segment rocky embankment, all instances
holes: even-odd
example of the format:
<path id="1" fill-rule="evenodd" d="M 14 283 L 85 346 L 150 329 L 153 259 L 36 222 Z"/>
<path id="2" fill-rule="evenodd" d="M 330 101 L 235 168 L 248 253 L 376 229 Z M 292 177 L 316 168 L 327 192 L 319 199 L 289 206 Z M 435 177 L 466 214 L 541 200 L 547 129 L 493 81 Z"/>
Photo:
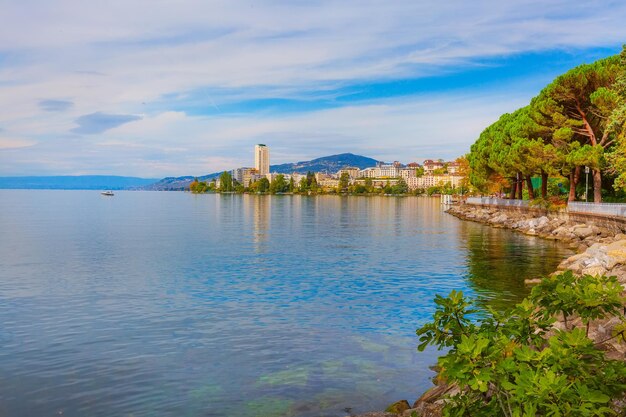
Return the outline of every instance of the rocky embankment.
<path id="1" fill-rule="evenodd" d="M 478 222 L 492 226 L 511 229 L 529 235 L 564 242 L 579 252 L 561 262 L 556 273 L 569 270 L 578 275 L 599 275 L 616 276 L 626 291 L 626 235 L 615 229 L 611 230 L 597 225 L 572 221 L 565 213 L 538 214 L 530 211 L 501 210 L 496 208 L 467 205 L 450 207 L 448 213 L 461 219 Z M 443 397 L 453 393 L 457 388 L 442 384 L 432 388 L 411 405 L 405 400 L 394 403 L 384 412 L 369 413 L 356 417 L 440 417 L 444 402 Z M 602 346 L 608 358 L 626 360 L 626 344 L 617 339 L 611 339 L 613 328 L 622 321 L 617 317 L 592 322 L 589 331 L 589 337 L 598 342 L 605 341 Z M 579 318 L 568 322 L 568 327 L 583 326 Z M 538 278 L 525 281 L 529 286 L 541 280 Z M 566 327 L 562 321 L 557 321 L 554 327 L 561 328 Z"/>
<path id="2" fill-rule="evenodd" d="M 496 227 L 511 229 L 525 234 L 569 243 L 573 248 L 582 251 L 596 243 L 609 243 L 622 238 L 626 239 L 625 235 L 616 235 L 614 231 L 604 228 L 589 224 L 570 221 L 567 215 L 563 213 L 550 213 L 538 216 L 535 212 L 501 210 L 497 208 L 489 208 L 465 204 L 451 207 L 447 212 L 461 219 L 478 222 Z"/>

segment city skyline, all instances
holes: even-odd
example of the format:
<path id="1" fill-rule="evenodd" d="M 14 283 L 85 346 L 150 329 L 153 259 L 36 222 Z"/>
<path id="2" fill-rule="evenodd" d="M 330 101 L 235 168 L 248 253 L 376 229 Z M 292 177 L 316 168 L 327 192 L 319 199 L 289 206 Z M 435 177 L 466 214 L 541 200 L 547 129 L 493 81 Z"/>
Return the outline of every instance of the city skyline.
<path id="1" fill-rule="evenodd" d="M 453 3 L 406 2 L 386 3 L 327 2 L 287 4 L 272 2 L 200 2 L 154 3 L 141 0 L 100 4 L 77 4 L 64 0 L 53 3 L 41 1 L 25 3 L 10 0 L 4 7 L 0 32 L 0 176 L 107 174 L 159 177 L 201 174 L 247 165 L 247 149 L 256 143 L 272 143 L 272 160 L 277 163 L 307 160 L 320 156 L 351 152 L 386 161 L 397 159 L 399 151 L 411 161 L 437 156 L 447 160 L 465 153 L 482 130 L 505 112 L 516 110 L 559 74 L 576 65 L 618 53 L 626 37 L 626 5 L 615 1 L 575 5 L 563 0 L 547 4 L 530 1 Z"/>

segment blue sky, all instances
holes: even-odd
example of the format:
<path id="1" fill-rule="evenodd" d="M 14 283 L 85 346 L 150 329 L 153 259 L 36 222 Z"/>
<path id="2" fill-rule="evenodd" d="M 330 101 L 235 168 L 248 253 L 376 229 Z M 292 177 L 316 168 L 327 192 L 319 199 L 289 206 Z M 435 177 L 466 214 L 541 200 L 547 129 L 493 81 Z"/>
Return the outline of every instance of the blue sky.
<path id="1" fill-rule="evenodd" d="M 576 65 L 618 53 L 626 39 L 626 5 L 621 2 L 521 1 L 323 1 L 117 1 L 102 2 L 7 0 L 0 21 L 0 175 L 53 175 L 110 174 L 155 177 L 178 175 L 197 175 L 252 164 L 252 146 L 262 141 L 271 147 L 272 163 L 290 162 L 350 151 L 382 160 L 419 161 L 426 158 L 452 158 L 465 153 L 481 131 L 501 115 L 524 105 L 557 75 Z"/>

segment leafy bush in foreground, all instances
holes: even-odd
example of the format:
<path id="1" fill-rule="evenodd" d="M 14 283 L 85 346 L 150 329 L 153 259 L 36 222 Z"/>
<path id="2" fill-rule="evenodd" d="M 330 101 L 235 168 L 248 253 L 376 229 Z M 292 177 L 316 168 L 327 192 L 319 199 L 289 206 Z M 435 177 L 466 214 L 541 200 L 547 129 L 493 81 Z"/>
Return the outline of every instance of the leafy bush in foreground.
<path id="1" fill-rule="evenodd" d="M 607 359 L 603 351 L 588 336 L 590 320 L 616 315 L 620 316 L 624 301 L 620 294 L 622 289 L 615 278 L 585 276 L 578 278 L 567 272 L 544 280 L 529 297 L 506 313 L 489 310 L 489 314 L 474 321 L 470 317 L 478 312 L 461 293 L 453 290 L 447 298 L 437 296 L 435 300 L 437 307 L 433 321 L 416 330 L 420 340 L 419 351 L 429 345 L 450 349 L 439 359 L 440 377 L 449 384 L 456 384 L 460 389 L 459 393 L 450 397 L 444 409 L 444 416 L 495 416 L 518 417 L 545 416 L 600 416 L 619 415 L 610 407 L 612 399 L 619 398 L 626 392 L 626 362 Z M 564 318 L 580 316 L 587 329 L 575 328 L 567 325 L 565 330 L 553 329 L 555 313 L 563 314 Z M 624 338 L 624 325 L 616 327 L 614 337 Z"/>

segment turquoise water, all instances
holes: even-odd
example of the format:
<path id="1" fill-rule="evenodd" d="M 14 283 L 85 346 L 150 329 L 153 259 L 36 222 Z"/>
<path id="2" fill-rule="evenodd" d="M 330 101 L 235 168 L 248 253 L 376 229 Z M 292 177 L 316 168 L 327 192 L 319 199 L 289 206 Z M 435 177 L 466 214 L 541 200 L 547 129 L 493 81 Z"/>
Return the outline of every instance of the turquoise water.
<path id="1" fill-rule="evenodd" d="M 437 199 L 422 198 L 199 195 L 177 192 L 116 192 L 115 197 L 104 197 L 93 191 L 42 191 L 0 190 L 0 416 L 342 416 L 381 408 L 403 397 L 411 401 L 430 386 L 428 366 L 436 362 L 435 350 L 417 354 L 415 329 L 432 316 L 434 295 L 459 289 L 501 309 L 526 295 L 523 279 L 551 272 L 568 251 L 554 243 L 458 220 L 444 213 Z"/>

